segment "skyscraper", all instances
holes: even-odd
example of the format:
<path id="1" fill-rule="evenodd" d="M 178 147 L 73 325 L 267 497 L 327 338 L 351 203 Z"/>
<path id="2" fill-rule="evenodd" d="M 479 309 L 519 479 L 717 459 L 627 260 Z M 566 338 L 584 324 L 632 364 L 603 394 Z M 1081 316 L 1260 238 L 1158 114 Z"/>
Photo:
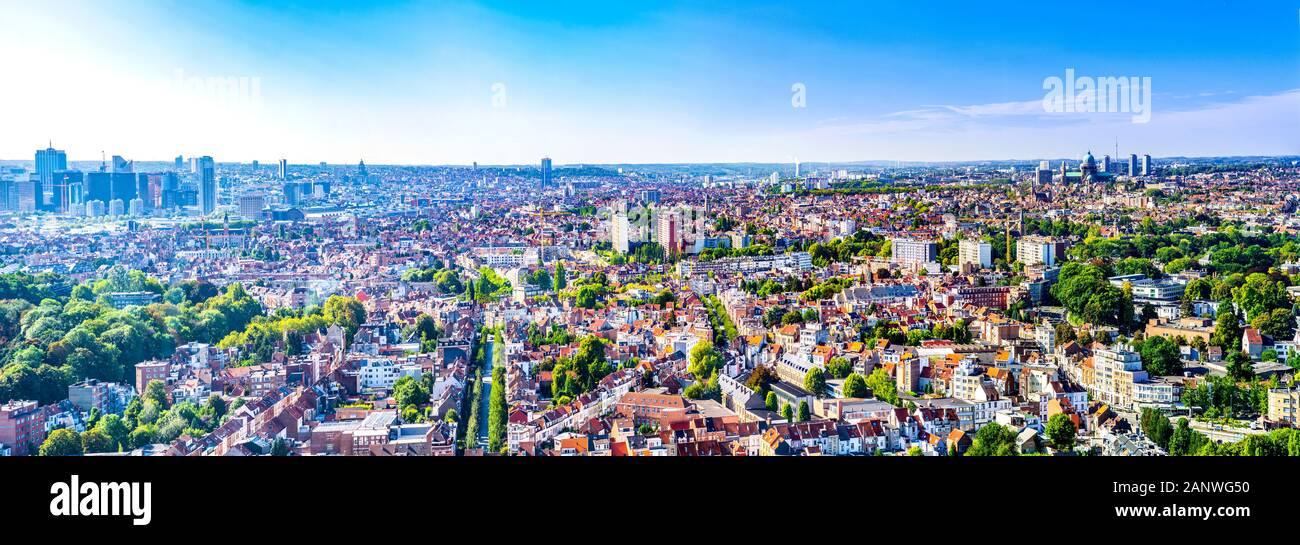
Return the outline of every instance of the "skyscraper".
<path id="1" fill-rule="evenodd" d="M 1138 156 L 1135 154 L 1131 154 L 1129 162 L 1129 176 L 1138 176 Z"/>
<path id="2" fill-rule="evenodd" d="M 279 160 L 278 177 L 282 180 L 287 179 L 287 160 L 283 158 Z"/>
<path id="3" fill-rule="evenodd" d="M 133 161 L 129 161 L 118 155 L 114 155 L 112 158 L 112 168 L 111 172 L 116 173 L 129 173 L 133 172 Z"/>
<path id="4" fill-rule="evenodd" d="M 46 150 L 36 150 L 36 178 L 31 180 L 36 184 L 34 188 L 35 200 L 35 207 L 40 210 L 46 206 L 45 191 L 53 186 L 54 180 L 53 176 L 56 171 L 67 170 L 67 160 L 65 151 L 53 149 L 51 144 Z"/>
<path id="5" fill-rule="evenodd" d="M 1148 154 L 1144 154 L 1142 158 L 1141 169 L 1141 176 L 1150 176 L 1152 172 L 1151 169 L 1151 156 Z"/>
<path id="6" fill-rule="evenodd" d="M 541 158 L 541 188 L 546 189 L 550 187 L 552 183 L 552 160 L 548 157 Z"/>
<path id="7" fill-rule="evenodd" d="M 96 200 L 106 203 L 112 199 L 113 191 L 113 174 L 105 172 L 90 172 L 86 174 L 85 191 L 87 201 L 92 200 Z"/>
<path id="8" fill-rule="evenodd" d="M 199 159 L 200 180 L 199 187 L 199 203 L 201 211 L 204 215 L 212 213 L 215 209 L 217 193 L 217 186 L 215 178 L 215 164 L 211 156 L 204 156 Z"/>
<path id="9" fill-rule="evenodd" d="M 51 208 L 61 213 L 65 213 L 72 209 L 73 205 L 82 204 L 84 177 L 82 171 L 72 170 L 60 170 L 53 173 L 53 191 L 50 203 Z"/>

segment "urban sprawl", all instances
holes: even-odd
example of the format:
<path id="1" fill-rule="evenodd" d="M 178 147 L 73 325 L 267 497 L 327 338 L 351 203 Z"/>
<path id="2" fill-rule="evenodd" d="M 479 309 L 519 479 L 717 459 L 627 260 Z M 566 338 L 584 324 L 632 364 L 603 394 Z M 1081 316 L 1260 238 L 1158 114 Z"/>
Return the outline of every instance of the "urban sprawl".
<path id="1" fill-rule="evenodd" d="M 1300 455 L 1296 296 L 1300 296 L 1300 169 L 1295 158 L 1187 158 L 1138 156 L 927 164 L 880 163 L 625 165 L 411 166 L 218 162 L 207 156 L 143 163 L 120 158 L 72 162 L 52 144 L 27 161 L 0 161 L 0 455 L 191 456 L 725 456 Z"/>

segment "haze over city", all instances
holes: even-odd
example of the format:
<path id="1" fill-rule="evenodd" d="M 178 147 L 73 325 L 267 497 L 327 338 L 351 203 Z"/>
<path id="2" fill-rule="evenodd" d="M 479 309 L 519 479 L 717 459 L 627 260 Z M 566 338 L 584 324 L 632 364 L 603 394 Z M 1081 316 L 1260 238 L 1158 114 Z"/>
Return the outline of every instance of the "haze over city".
<path id="1" fill-rule="evenodd" d="M 768 162 L 885 160 L 942 161 L 1076 157 L 1087 149 L 1170 156 L 1300 154 L 1300 31 L 1295 4 L 1283 2 L 1038 3 L 1003 12 L 967 2 L 818 4 L 816 9 L 773 3 L 609 2 L 220 2 L 24 2 L 6 6 L 6 31 L 0 34 L 9 84 L 0 87 L 0 159 L 23 159 L 50 140 L 74 160 L 99 160 L 101 151 L 139 160 L 167 160 L 176 155 L 211 155 L 219 161 L 272 161 L 404 164 L 531 164 L 545 154 L 562 163 Z M 1151 122 L 1132 123 L 1128 114 L 1045 113 L 1043 81 L 1073 68 L 1079 76 L 1151 78 Z M 186 89 L 189 78 L 245 79 L 244 93 L 234 97 Z M 802 107 L 794 107 L 795 85 L 802 85 Z"/>

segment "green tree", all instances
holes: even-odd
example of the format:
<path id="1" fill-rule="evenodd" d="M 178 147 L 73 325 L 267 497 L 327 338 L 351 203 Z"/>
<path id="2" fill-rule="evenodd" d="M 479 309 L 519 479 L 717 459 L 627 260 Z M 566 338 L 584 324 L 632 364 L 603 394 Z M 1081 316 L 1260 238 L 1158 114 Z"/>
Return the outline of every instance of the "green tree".
<path id="1" fill-rule="evenodd" d="M 1177 346 L 1173 341 L 1161 336 L 1155 336 L 1138 343 L 1136 347 L 1141 357 L 1143 368 L 1153 375 L 1162 376 L 1176 375 L 1182 373 L 1182 364 L 1181 355 Z"/>
<path id="2" fill-rule="evenodd" d="M 328 323 L 344 328 L 346 342 L 350 345 L 355 334 L 366 321 L 367 316 L 364 305 L 354 297 L 341 296 L 335 295 L 327 299 L 323 307 L 323 316 Z"/>
<path id="3" fill-rule="evenodd" d="M 168 405 L 168 399 L 164 381 L 154 379 L 148 382 L 142 397 L 145 402 L 153 401 L 159 409 L 165 409 Z"/>
<path id="4" fill-rule="evenodd" d="M 115 414 L 108 414 L 101 418 L 95 427 L 110 437 L 113 443 L 113 451 L 117 451 L 129 445 L 128 441 L 130 432 L 131 431 L 123 421 L 121 417 Z"/>
<path id="5" fill-rule="evenodd" d="M 80 438 L 82 452 L 87 453 L 96 453 L 117 452 L 116 442 L 106 433 L 99 429 L 91 429 L 81 433 Z"/>
<path id="6" fill-rule="evenodd" d="M 705 380 L 712 375 L 714 371 L 722 367 L 723 359 L 721 352 L 717 350 L 711 342 L 701 341 L 692 348 L 689 356 L 688 371 L 699 381 Z"/>
<path id="7" fill-rule="evenodd" d="M 1017 455 L 1015 442 L 1017 435 L 1013 429 L 996 423 L 988 423 L 981 427 L 976 433 L 971 446 L 964 455 L 969 456 L 1013 456 Z"/>
<path id="8" fill-rule="evenodd" d="M 1072 450 L 1075 444 L 1076 438 L 1076 426 L 1069 416 L 1063 413 L 1058 413 L 1050 418 L 1046 427 L 1046 434 L 1053 447 L 1058 450 L 1065 451 Z"/>
<path id="9" fill-rule="evenodd" d="M 803 422 L 809 421 L 811 419 L 810 408 L 806 400 L 801 400 L 799 406 L 797 415 L 798 421 Z"/>
<path id="10" fill-rule="evenodd" d="M 888 402 L 896 406 L 902 406 L 901 399 L 898 393 L 895 381 L 884 369 L 877 368 L 866 378 L 866 384 L 871 390 L 875 398 Z"/>
<path id="11" fill-rule="evenodd" d="M 827 392 L 827 385 L 824 372 L 820 367 L 814 367 L 805 374 L 804 381 L 804 387 L 811 393 L 819 398 L 824 397 Z"/>
<path id="12" fill-rule="evenodd" d="M 419 408 L 429 403 L 429 392 L 426 390 L 421 382 L 410 376 L 404 376 L 394 381 L 393 392 L 393 396 L 396 403 L 399 408 L 404 409 L 408 407 L 414 407 Z"/>
<path id="13" fill-rule="evenodd" d="M 158 440 L 156 427 L 150 424 L 140 425 L 129 434 L 129 442 L 131 448 L 138 448 L 152 444 Z"/>
<path id="14" fill-rule="evenodd" d="M 1170 441 L 1174 430 L 1167 417 L 1157 409 L 1147 407 L 1141 410 L 1140 417 L 1140 427 L 1143 433 L 1155 443 L 1162 448 L 1168 450 Z"/>
<path id="15" fill-rule="evenodd" d="M 850 373 L 845 380 L 843 388 L 843 393 L 846 398 L 866 398 L 869 394 L 869 388 L 864 377 L 857 373 Z"/>
<path id="16" fill-rule="evenodd" d="M 554 277 L 554 283 L 556 291 L 564 290 L 567 286 L 567 275 L 563 263 L 559 261 L 556 262 Z"/>
<path id="17" fill-rule="evenodd" d="M 1214 346 L 1218 346 L 1226 350 L 1232 347 L 1239 346 L 1241 342 L 1242 332 L 1237 315 L 1229 308 L 1225 305 L 1220 307 L 1219 315 L 1216 318 L 1214 330 L 1211 336 L 1210 344 Z"/>
<path id="18" fill-rule="evenodd" d="M 781 409 L 780 413 L 783 418 L 787 420 L 792 420 L 794 415 L 794 411 L 788 403 L 783 403 Z"/>
<path id="19" fill-rule="evenodd" d="M 767 410 L 775 412 L 778 411 L 778 399 L 775 392 L 769 391 L 766 396 L 765 401 L 765 406 Z"/>
<path id="20" fill-rule="evenodd" d="M 1233 350 L 1228 353 L 1226 360 L 1226 368 L 1229 375 L 1233 379 L 1237 381 L 1250 381 L 1254 376 L 1253 365 L 1250 358 L 1246 353 L 1239 350 Z"/>
<path id="21" fill-rule="evenodd" d="M 276 437 L 272 444 L 271 448 L 270 455 L 280 457 L 290 455 L 290 450 L 287 443 L 283 437 Z"/>
<path id="22" fill-rule="evenodd" d="M 83 454 L 81 438 L 74 431 L 65 428 L 61 428 L 51 432 L 39 448 L 39 456 L 72 456 Z"/>
<path id="23" fill-rule="evenodd" d="M 830 359 L 826 367 L 827 371 L 832 378 L 839 379 L 846 379 L 852 372 L 852 365 L 846 358 L 837 356 Z"/>

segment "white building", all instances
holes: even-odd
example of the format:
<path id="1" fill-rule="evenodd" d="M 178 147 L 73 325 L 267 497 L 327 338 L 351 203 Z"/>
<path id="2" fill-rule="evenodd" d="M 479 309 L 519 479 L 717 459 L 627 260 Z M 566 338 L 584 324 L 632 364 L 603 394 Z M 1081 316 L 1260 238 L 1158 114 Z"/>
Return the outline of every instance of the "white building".
<path id="1" fill-rule="evenodd" d="M 976 268 L 989 268 L 993 266 L 992 245 L 988 242 L 982 240 L 964 239 L 959 242 L 959 267 L 963 267 L 969 264 Z"/>
<path id="2" fill-rule="evenodd" d="M 611 216 L 611 232 L 612 246 L 614 251 L 625 254 L 630 250 L 630 226 L 628 216 L 623 213 L 616 213 Z"/>
<path id="3" fill-rule="evenodd" d="M 894 238 L 891 243 L 891 261 L 902 264 L 918 264 L 936 261 L 937 255 L 937 244 L 931 241 L 902 238 Z"/>
<path id="4" fill-rule="evenodd" d="M 1017 242 L 1016 259 L 1026 266 L 1035 265 L 1043 265 L 1050 267 L 1055 266 L 1058 249 L 1061 243 L 1051 238 L 1038 236 L 1027 236 L 1022 238 Z"/>

